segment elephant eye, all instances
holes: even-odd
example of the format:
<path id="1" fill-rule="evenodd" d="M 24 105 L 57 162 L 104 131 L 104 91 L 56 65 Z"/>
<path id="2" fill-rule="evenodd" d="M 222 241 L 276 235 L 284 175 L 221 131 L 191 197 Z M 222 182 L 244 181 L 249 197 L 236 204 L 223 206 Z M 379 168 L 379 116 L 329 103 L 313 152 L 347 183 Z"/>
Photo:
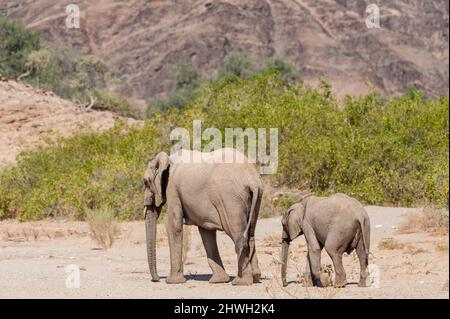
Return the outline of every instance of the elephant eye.
<path id="1" fill-rule="evenodd" d="M 143 179 L 145 187 L 149 187 L 149 183 L 148 182 L 145 178 Z"/>

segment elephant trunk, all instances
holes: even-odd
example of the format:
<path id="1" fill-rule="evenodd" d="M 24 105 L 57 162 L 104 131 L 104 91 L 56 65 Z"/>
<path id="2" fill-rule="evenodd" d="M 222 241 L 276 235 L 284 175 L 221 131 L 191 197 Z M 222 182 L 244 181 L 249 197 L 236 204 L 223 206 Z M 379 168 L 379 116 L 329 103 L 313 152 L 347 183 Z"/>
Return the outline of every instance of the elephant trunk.
<path id="1" fill-rule="evenodd" d="M 288 284 L 286 279 L 287 263 L 288 262 L 289 246 L 290 242 L 287 240 L 283 240 L 282 243 L 281 262 L 281 273 L 282 283 L 283 287 L 286 287 Z"/>
<path id="2" fill-rule="evenodd" d="M 157 220 L 158 214 L 156 210 L 150 210 L 146 205 L 144 211 L 145 216 L 146 236 L 147 254 L 149 267 L 152 279 L 155 282 L 159 281 L 159 277 L 157 273 L 156 262 L 156 246 L 157 224 Z"/>

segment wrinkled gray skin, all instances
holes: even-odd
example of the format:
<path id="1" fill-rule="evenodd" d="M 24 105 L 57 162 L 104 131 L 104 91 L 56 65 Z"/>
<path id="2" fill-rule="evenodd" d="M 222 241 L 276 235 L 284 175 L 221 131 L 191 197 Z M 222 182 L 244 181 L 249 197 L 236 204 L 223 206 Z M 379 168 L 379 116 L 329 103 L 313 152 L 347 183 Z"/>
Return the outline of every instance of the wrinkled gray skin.
<path id="1" fill-rule="evenodd" d="M 170 275 L 166 278 L 166 282 L 172 284 L 185 282 L 183 271 L 182 253 L 183 241 L 183 224 L 197 225 L 206 251 L 208 262 L 213 274 L 209 281 L 213 283 L 229 282 L 229 277 L 225 270 L 217 247 L 216 236 L 216 231 L 223 231 L 232 238 L 235 244 L 238 262 L 238 274 L 232 282 L 236 285 L 250 285 L 254 282 L 258 282 L 261 274 L 256 256 L 254 234 L 259 211 L 262 194 L 262 183 L 259 174 L 253 164 L 243 163 L 179 163 L 162 151 L 154 159 L 149 162 L 144 176 L 145 190 L 144 209 L 146 224 L 147 250 L 149 267 L 153 281 L 158 281 L 159 277 L 156 270 L 156 222 L 162 207 L 167 201 L 167 229 L 170 251 Z"/>
<path id="2" fill-rule="evenodd" d="M 359 286 L 366 287 L 368 278 L 368 261 L 370 241 L 370 221 L 367 213 L 362 205 L 356 200 L 344 194 L 339 193 L 328 197 L 308 196 L 300 202 L 289 207 L 284 214 L 282 221 L 283 230 L 282 237 L 282 258 L 281 273 L 283 286 L 287 286 L 286 275 L 289 245 L 291 241 L 304 233 L 308 250 L 306 269 L 304 276 L 306 286 L 315 285 L 321 287 L 325 284 L 320 281 L 321 252 L 324 247 L 334 263 L 335 276 L 334 287 L 346 287 L 346 275 L 342 261 L 343 252 L 351 253 L 355 248 L 360 264 L 360 279 Z"/>

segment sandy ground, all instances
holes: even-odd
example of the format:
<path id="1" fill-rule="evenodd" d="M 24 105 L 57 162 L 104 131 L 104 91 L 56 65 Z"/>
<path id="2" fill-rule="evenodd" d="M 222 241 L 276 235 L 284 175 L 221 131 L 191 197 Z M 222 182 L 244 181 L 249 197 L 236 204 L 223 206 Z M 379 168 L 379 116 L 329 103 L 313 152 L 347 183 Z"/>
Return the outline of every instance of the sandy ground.
<path id="1" fill-rule="evenodd" d="M 190 241 L 185 270 L 188 281 L 181 285 L 169 285 L 164 282 L 154 283 L 150 281 L 146 257 L 143 222 L 121 223 L 121 236 L 108 251 L 103 250 L 90 238 L 88 226 L 81 222 L 48 222 L 20 223 L 13 221 L 0 221 L 0 297 L 5 298 L 294 298 L 449 298 L 448 282 L 449 272 L 448 237 L 439 237 L 422 234 L 396 235 L 395 227 L 414 209 L 377 207 L 367 206 L 372 226 L 372 242 L 370 262 L 374 266 L 373 274 L 375 283 L 379 277 L 379 288 L 358 288 L 359 265 L 355 255 L 345 255 L 344 259 L 349 285 L 344 289 L 326 288 L 305 288 L 295 281 L 305 262 L 306 250 L 303 239 L 297 239 L 291 246 L 291 256 L 289 261 L 288 280 L 292 282 L 285 290 L 279 286 L 279 267 L 277 263 L 280 251 L 279 244 L 280 223 L 278 218 L 263 219 L 258 222 L 257 233 L 257 246 L 263 277 L 261 283 L 246 287 L 237 287 L 230 284 L 209 284 L 210 271 L 197 229 L 190 226 Z M 221 232 L 218 237 L 219 246 L 226 269 L 231 276 L 236 275 L 236 258 L 231 240 Z M 161 277 L 167 276 L 169 268 L 169 251 L 164 229 L 161 224 L 158 233 L 158 270 Z M 75 264 L 80 268 L 80 288 L 66 288 L 66 265 Z M 404 248 L 381 250 L 377 247 L 379 242 L 387 237 L 404 244 Z M 322 264 L 332 264 L 327 254 L 322 252 Z M 379 276 L 374 275 L 378 269 Z"/>

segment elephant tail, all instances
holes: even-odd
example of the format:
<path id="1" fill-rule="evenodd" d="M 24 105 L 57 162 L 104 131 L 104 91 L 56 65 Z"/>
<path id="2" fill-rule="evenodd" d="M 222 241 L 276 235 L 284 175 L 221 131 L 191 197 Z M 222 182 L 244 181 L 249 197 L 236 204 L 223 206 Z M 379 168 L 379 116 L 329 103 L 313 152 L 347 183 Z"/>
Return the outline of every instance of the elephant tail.
<path id="1" fill-rule="evenodd" d="M 251 188 L 251 193 L 252 195 L 250 209 L 248 213 L 248 218 L 246 227 L 244 232 L 242 236 L 236 241 L 235 245 L 236 253 L 238 253 L 240 257 L 238 258 L 243 258 L 246 254 L 243 253 L 249 249 L 249 244 L 250 238 L 254 237 L 257 220 L 263 192 L 262 187 L 258 185 L 259 186 Z"/>
<path id="2" fill-rule="evenodd" d="M 364 248 L 367 257 L 367 259 L 369 255 L 370 243 L 370 221 L 369 217 L 366 212 L 359 218 L 359 222 L 360 224 L 362 237 Z"/>

